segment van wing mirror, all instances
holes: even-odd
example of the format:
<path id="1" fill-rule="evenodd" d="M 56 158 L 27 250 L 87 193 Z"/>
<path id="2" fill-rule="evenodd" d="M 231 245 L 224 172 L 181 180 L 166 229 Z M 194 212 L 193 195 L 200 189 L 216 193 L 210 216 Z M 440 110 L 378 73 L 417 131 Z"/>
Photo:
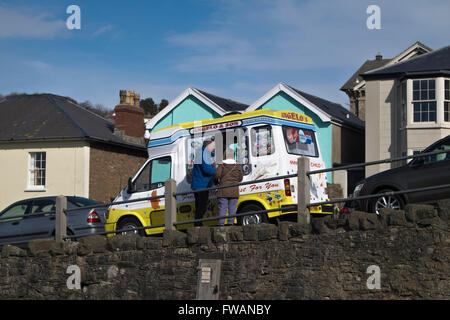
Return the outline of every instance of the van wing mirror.
<path id="1" fill-rule="evenodd" d="M 135 192 L 136 190 L 135 191 L 135 186 L 132 181 L 132 179 L 130 176 L 128 179 L 127 189 L 127 193 L 130 194 Z"/>

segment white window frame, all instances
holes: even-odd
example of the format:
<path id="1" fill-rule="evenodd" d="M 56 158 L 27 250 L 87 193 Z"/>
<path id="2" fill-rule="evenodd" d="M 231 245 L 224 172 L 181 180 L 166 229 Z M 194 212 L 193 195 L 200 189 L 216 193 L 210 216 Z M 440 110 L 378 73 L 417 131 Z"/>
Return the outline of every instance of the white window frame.
<path id="1" fill-rule="evenodd" d="M 450 79 L 446 78 L 444 78 L 444 117 L 443 116 L 444 122 L 450 122 Z M 448 120 L 445 120 L 446 112 L 448 116 Z M 448 82 L 448 89 L 446 89 L 446 85 Z M 447 111 L 445 110 L 446 108 L 446 103 L 447 105 Z"/>
<path id="2" fill-rule="evenodd" d="M 29 159 L 28 176 L 27 191 L 45 191 L 46 187 L 47 156 L 45 151 L 40 151 L 38 152 L 29 152 Z M 37 155 L 39 155 L 41 159 L 36 159 Z M 38 178 L 34 175 L 39 174 L 40 171 L 40 175 Z M 37 179 L 41 181 L 37 182 Z"/>
<path id="3" fill-rule="evenodd" d="M 424 79 L 412 79 L 411 97 L 412 113 L 412 121 L 414 124 L 427 123 L 437 123 L 438 121 L 438 99 L 437 94 L 438 78 L 428 78 Z M 434 101 L 435 105 L 435 120 L 433 121 L 415 121 L 414 119 L 415 113 L 415 109 L 414 104 L 417 103 L 429 103 Z M 414 82 L 417 81 L 421 82 L 422 81 L 428 81 L 428 84 L 430 80 L 433 80 L 435 85 L 434 88 L 434 99 L 422 99 L 421 94 L 418 100 L 414 100 Z M 427 91 L 430 91 L 429 86 L 427 86 Z M 430 113 L 428 110 L 428 115 L 429 117 Z M 421 92 L 421 89 L 419 89 L 419 92 Z"/>

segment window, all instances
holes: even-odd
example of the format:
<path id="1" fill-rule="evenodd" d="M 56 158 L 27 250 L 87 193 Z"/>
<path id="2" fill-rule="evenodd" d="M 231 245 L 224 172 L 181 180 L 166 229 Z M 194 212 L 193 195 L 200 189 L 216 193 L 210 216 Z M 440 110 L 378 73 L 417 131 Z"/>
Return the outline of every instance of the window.
<path id="1" fill-rule="evenodd" d="M 444 121 L 449 122 L 450 122 L 450 80 L 445 80 L 444 83 L 445 83 L 444 88 Z"/>
<path id="2" fill-rule="evenodd" d="M 271 126 L 264 126 L 251 129 L 252 153 L 253 156 L 257 157 L 274 154 L 275 150 L 273 139 L 272 130 Z"/>
<path id="3" fill-rule="evenodd" d="M 31 214 L 38 213 L 51 212 L 55 212 L 55 200 L 49 199 L 40 199 L 38 200 L 33 200 L 31 208 Z"/>
<path id="4" fill-rule="evenodd" d="M 286 146 L 288 153 L 299 155 L 303 155 L 307 156 L 318 157 L 318 153 L 316 144 L 315 135 L 312 130 L 283 126 L 283 130 Z"/>
<path id="5" fill-rule="evenodd" d="M 442 154 L 430 155 L 432 156 L 427 156 L 423 159 L 425 164 L 429 163 L 433 163 L 450 159 L 450 153 L 440 153 Z M 425 150 L 424 152 L 426 153 L 433 152 L 450 150 L 450 140 L 446 140 L 431 148 Z"/>
<path id="6" fill-rule="evenodd" d="M 145 167 L 134 181 L 136 190 L 138 192 L 147 191 L 153 189 L 159 188 L 164 186 L 165 181 L 171 177 L 171 157 L 163 157 L 161 158 L 155 159 L 147 163 Z"/>
<path id="7" fill-rule="evenodd" d="M 45 188 L 46 178 L 46 152 L 30 152 L 29 183 L 29 187 L 36 189 L 41 189 Z"/>
<path id="8" fill-rule="evenodd" d="M 436 107 L 435 80 L 413 80 L 413 122 L 436 122 Z"/>
<path id="9" fill-rule="evenodd" d="M 6 220 L 2 220 L 2 222 L 4 222 L 18 219 L 22 219 L 26 212 L 28 206 L 28 202 L 21 202 L 21 203 L 14 205 L 6 210 L 1 216 L 1 218 Z M 11 218 L 11 220 L 9 219 L 5 219 L 7 218 Z"/>

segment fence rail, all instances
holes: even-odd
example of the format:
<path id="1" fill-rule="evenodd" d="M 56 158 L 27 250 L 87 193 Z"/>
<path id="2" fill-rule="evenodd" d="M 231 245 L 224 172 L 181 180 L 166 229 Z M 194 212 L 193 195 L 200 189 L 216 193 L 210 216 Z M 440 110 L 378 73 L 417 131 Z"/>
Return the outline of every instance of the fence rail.
<path id="1" fill-rule="evenodd" d="M 348 169 L 359 168 L 373 165 L 426 157 L 444 153 L 450 153 L 450 149 L 428 153 L 380 160 L 317 170 L 310 170 L 310 162 L 308 157 L 298 157 L 297 173 L 241 182 L 222 186 L 217 186 L 196 190 L 177 192 L 177 186 L 175 180 L 169 178 L 165 183 L 165 194 L 161 195 L 130 200 L 120 201 L 76 208 L 67 209 L 67 199 L 63 196 L 57 196 L 56 211 L 27 214 L 21 218 L 44 216 L 55 216 L 55 240 L 62 240 L 76 239 L 93 234 L 102 235 L 118 234 L 128 232 L 161 228 L 168 230 L 176 230 L 177 226 L 218 220 L 231 219 L 253 215 L 260 215 L 280 211 L 297 212 L 297 222 L 304 224 L 310 224 L 310 208 L 330 204 L 342 203 L 347 201 L 366 200 L 382 196 L 396 195 L 450 188 L 450 184 L 421 188 L 397 191 L 354 197 L 347 197 L 339 199 L 310 203 L 310 176 L 316 174 L 337 171 L 344 171 Z M 225 216 L 218 216 L 182 221 L 177 221 L 177 206 L 176 197 L 200 192 L 211 191 L 233 187 L 239 187 L 245 185 L 255 184 L 278 180 L 290 179 L 297 177 L 297 204 L 288 205 L 273 209 L 254 211 Z M 79 210 L 90 210 L 100 208 L 107 208 L 117 205 L 156 200 L 165 198 L 165 223 L 151 226 L 144 226 L 131 229 L 125 229 L 82 234 L 67 234 L 67 215 Z M 17 217 L 0 218 L 0 223 L 10 220 L 21 219 Z M 88 226 L 77 230 L 95 228 L 99 226 Z M 15 244 L 28 242 L 28 240 L 11 242 Z M 9 244 L 4 242 L 0 245 Z"/>

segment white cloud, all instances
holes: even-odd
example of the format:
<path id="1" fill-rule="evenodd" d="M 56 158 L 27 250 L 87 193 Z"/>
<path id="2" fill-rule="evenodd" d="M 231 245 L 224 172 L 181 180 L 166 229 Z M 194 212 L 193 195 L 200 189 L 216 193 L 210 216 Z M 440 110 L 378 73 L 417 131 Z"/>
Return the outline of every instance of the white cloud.
<path id="1" fill-rule="evenodd" d="M 92 37 L 97 37 L 101 35 L 102 34 L 112 31 L 114 28 L 114 26 L 110 24 L 103 26 L 97 29 L 92 35 Z"/>
<path id="2" fill-rule="evenodd" d="M 9 8 L 4 6 L 0 6 L 0 38 L 15 38 L 19 37 L 24 38 L 52 38 L 63 35 L 66 30 L 64 20 L 54 18 L 48 12 L 37 12 L 29 8 Z"/>

